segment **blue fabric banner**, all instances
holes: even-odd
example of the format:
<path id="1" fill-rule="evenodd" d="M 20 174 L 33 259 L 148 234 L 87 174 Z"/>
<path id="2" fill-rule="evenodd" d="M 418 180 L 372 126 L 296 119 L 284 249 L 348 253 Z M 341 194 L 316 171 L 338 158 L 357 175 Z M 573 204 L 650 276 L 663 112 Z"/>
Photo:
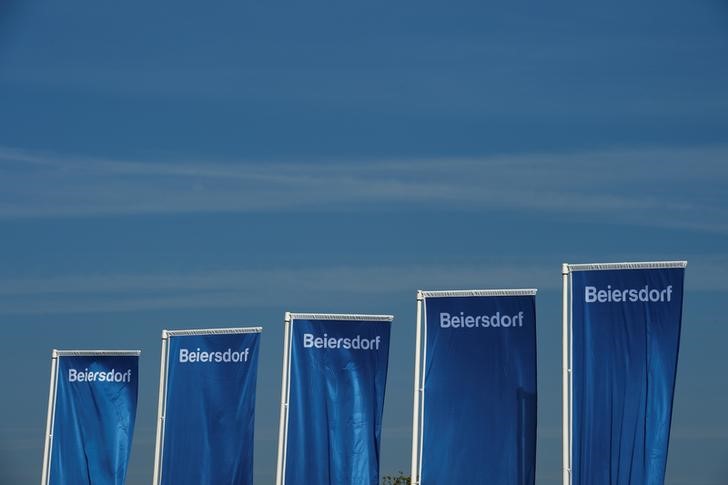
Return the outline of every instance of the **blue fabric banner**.
<path id="1" fill-rule="evenodd" d="M 122 485 L 125 481 L 136 415 L 138 384 L 138 355 L 59 355 L 55 407 L 52 434 L 49 485 Z"/>
<path id="2" fill-rule="evenodd" d="M 535 479 L 537 398 L 535 291 L 510 296 L 463 296 L 425 297 L 424 399 L 422 420 L 421 485 L 467 484 L 472 485 L 532 485 Z"/>
<path id="3" fill-rule="evenodd" d="M 326 320 L 298 320 L 294 318 L 292 324 L 290 378 L 290 393 L 284 476 L 286 485 L 379 485 L 380 437 L 389 353 L 390 321 Z"/>
<path id="4" fill-rule="evenodd" d="M 254 418 L 260 331 L 249 332 L 179 335 L 169 332 L 165 418 L 163 434 L 161 478 L 160 483 L 170 485 L 215 485 L 220 484 L 253 485 Z"/>
<path id="5" fill-rule="evenodd" d="M 663 485 L 665 473 L 680 336 L 683 293 L 684 268 L 664 269 L 616 269 L 572 271 L 572 370 L 573 374 L 572 407 L 572 484 L 577 485 Z"/>

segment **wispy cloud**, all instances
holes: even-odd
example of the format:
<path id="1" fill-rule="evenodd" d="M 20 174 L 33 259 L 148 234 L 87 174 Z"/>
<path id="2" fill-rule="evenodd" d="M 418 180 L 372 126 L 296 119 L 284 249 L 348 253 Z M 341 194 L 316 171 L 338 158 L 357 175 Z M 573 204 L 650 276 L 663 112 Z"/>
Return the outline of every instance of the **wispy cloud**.
<path id="1" fill-rule="evenodd" d="M 555 288 L 559 285 L 557 271 L 549 271 L 544 267 L 498 268 L 431 266 L 342 267 L 301 269 L 240 270 L 165 274 L 129 274 L 83 275 L 52 278 L 0 281 L 0 313 L 9 314 L 89 313 L 176 308 L 247 307 L 270 306 L 284 300 L 288 305 L 308 308 L 312 305 L 329 303 L 332 298 L 360 297 L 426 288 L 440 288 L 522 286 L 524 281 L 540 282 Z"/>
<path id="2" fill-rule="evenodd" d="M 728 147 L 702 147 L 698 148 L 614 150 L 573 153 L 547 153 L 495 156 L 477 159 L 413 159 L 288 163 L 185 160 L 143 161 L 76 157 L 0 147 L 0 218 L 77 217 L 101 215 L 228 212 L 364 210 L 379 207 L 394 209 L 448 207 L 469 210 L 508 210 L 558 214 L 608 222 L 674 227 L 728 233 L 728 220 L 724 217 L 728 204 L 724 189 L 728 182 Z"/>
<path id="3" fill-rule="evenodd" d="M 363 297 L 377 297 L 423 289 L 510 288 L 534 287 L 542 290 L 559 291 L 561 283 L 559 263 L 534 264 L 503 263 L 499 264 L 467 265 L 438 264 L 422 265 L 343 266 L 290 269 L 283 268 L 143 274 L 112 274 L 78 275 L 44 278 L 0 280 L 0 314 L 40 314 L 117 312 L 162 309 L 256 307 L 274 306 L 283 301 L 291 308 L 307 309 L 319 305 L 330 305 L 332 301 L 347 304 Z M 690 287 L 692 291 L 728 291 L 728 283 L 723 276 L 728 265 L 728 257 L 702 258 L 698 263 L 690 265 Z"/>

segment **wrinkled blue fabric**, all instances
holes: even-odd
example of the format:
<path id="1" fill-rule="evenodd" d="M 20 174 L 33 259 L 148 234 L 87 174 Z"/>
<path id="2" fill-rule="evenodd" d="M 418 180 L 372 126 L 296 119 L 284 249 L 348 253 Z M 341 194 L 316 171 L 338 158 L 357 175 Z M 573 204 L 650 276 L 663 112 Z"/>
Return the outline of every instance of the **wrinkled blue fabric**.
<path id="1" fill-rule="evenodd" d="M 574 485 L 660 485 L 664 483 L 680 337 L 683 294 L 684 268 L 674 269 L 646 269 L 579 271 L 572 272 L 573 346 L 573 417 L 572 470 Z M 585 287 L 604 289 L 642 289 L 646 287 L 661 290 L 672 286 L 671 301 L 653 302 L 587 302 Z"/>
<path id="2" fill-rule="evenodd" d="M 311 320 L 294 320 L 292 324 L 290 391 L 285 476 L 285 485 L 379 485 L 380 438 L 389 352 L 390 322 Z M 329 338 L 380 338 L 379 350 L 329 349 L 303 348 L 303 338 L 306 333 L 321 337 L 325 334 Z"/>
<path id="3" fill-rule="evenodd" d="M 53 431 L 49 481 L 50 485 L 122 485 L 125 481 L 136 415 L 138 387 L 138 356 L 59 356 L 58 361 L 58 375 L 55 414 Z M 98 381 L 69 382 L 69 372 L 71 370 L 87 372 L 131 371 L 131 379 L 127 382 L 106 382 Z"/>
<path id="4" fill-rule="evenodd" d="M 161 483 L 165 485 L 253 485 L 254 421 L 260 333 L 170 336 L 165 423 L 161 473 Z M 208 352 L 224 352 L 228 349 L 238 352 L 248 351 L 248 362 L 179 362 L 180 349 Z"/>
<path id="5" fill-rule="evenodd" d="M 537 400 L 535 296 L 439 297 L 425 299 L 426 335 L 421 477 L 422 485 L 468 484 L 473 485 L 533 485 L 535 476 Z M 522 326 L 497 327 L 441 328 L 440 313 L 459 316 L 462 311 L 463 316 L 523 315 Z"/>

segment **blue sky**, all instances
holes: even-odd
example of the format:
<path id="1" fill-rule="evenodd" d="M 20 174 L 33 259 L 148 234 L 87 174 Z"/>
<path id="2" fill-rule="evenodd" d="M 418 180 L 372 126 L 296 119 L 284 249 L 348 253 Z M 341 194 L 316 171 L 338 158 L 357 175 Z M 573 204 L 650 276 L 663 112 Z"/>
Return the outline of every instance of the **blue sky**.
<path id="1" fill-rule="evenodd" d="M 263 324 L 256 432 L 256 484 L 273 483 L 284 311 L 391 313 L 395 314 L 382 446 L 382 472 L 408 469 L 416 289 L 538 287 L 539 414 L 538 483 L 556 484 L 560 475 L 560 263 L 687 258 L 686 300 L 667 481 L 671 485 L 720 485 L 728 479 L 728 391 L 725 360 L 728 241 L 728 6 L 724 1 L 566 2 L 260 2 L 4 1 L 0 7 L 0 313 L 5 345 L 0 357 L 7 388 L 0 406 L 0 483 L 30 483 L 39 478 L 51 348 L 142 348 L 139 411 L 128 484 L 137 485 L 151 481 L 160 335 L 162 328 Z"/>

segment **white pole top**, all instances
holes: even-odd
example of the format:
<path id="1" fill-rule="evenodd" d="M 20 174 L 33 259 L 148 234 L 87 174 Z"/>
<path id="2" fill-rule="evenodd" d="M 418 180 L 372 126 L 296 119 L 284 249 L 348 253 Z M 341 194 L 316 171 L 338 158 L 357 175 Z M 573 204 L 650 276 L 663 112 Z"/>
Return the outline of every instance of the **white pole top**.
<path id="1" fill-rule="evenodd" d="M 315 313 L 287 313 L 287 317 L 293 320 L 323 320 L 362 321 L 380 321 L 389 322 L 393 321 L 394 316 L 390 315 L 378 315 L 356 314 L 337 314 Z"/>
<path id="2" fill-rule="evenodd" d="M 661 269 L 686 268 L 687 264 L 687 261 L 662 261 L 660 262 L 633 262 L 611 263 L 570 264 L 567 267 L 572 271 L 585 271 L 608 270 L 635 269 Z"/>
<path id="3" fill-rule="evenodd" d="M 428 291 L 420 290 L 419 294 L 426 298 L 455 297 L 482 297 L 511 296 L 531 296 L 536 295 L 538 289 L 483 289 L 477 290 L 444 290 Z"/>
<path id="4" fill-rule="evenodd" d="M 139 350 L 59 350 L 55 349 L 52 352 L 52 358 L 60 357 L 73 356 L 83 357 L 81 356 L 139 356 L 142 352 Z"/>
<path id="5" fill-rule="evenodd" d="M 163 330 L 163 338 L 166 336 L 185 336 L 208 335 L 242 334 L 249 333 L 262 333 L 263 328 L 259 326 L 253 327 L 243 327 L 221 328 L 195 329 L 173 330 Z"/>

